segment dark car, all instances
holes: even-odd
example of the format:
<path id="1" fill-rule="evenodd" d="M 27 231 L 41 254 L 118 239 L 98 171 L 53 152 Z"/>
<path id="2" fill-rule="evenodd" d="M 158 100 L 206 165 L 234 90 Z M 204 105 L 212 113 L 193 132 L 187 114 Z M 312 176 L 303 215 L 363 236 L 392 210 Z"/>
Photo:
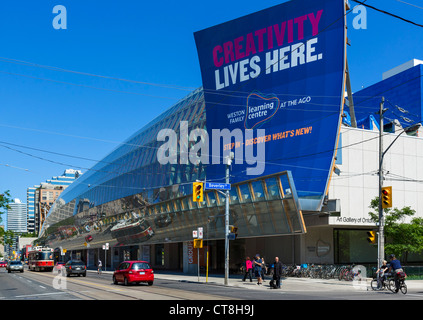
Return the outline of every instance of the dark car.
<path id="1" fill-rule="evenodd" d="M 22 274 L 24 271 L 23 265 L 21 261 L 17 260 L 18 261 L 10 261 L 7 266 L 8 273 L 12 272 L 13 271 L 20 271 Z"/>
<path id="2" fill-rule="evenodd" d="M 125 285 L 127 285 L 133 282 L 137 283 L 144 282 L 148 283 L 149 286 L 153 285 L 154 279 L 154 273 L 151 267 L 148 262 L 144 261 L 123 261 L 115 271 L 113 275 L 113 283 L 117 284 L 122 281 Z"/>
<path id="3" fill-rule="evenodd" d="M 86 276 L 86 266 L 84 262 L 80 260 L 69 260 L 65 265 L 66 274 L 68 277 L 73 274 L 80 276 L 81 275 Z"/>

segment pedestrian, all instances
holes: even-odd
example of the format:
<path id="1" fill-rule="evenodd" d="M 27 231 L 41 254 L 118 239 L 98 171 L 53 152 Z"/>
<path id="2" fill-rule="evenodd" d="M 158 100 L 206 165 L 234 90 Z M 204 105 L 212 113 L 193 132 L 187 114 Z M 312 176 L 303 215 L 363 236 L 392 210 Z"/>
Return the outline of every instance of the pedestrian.
<path id="1" fill-rule="evenodd" d="M 261 276 L 262 268 L 262 261 L 259 254 L 256 254 L 255 258 L 254 256 L 254 272 L 255 276 L 257 279 L 257 285 L 262 285 L 262 280 Z"/>
<path id="2" fill-rule="evenodd" d="M 275 257 L 274 266 L 273 281 L 274 279 L 274 288 L 276 289 L 280 289 L 282 272 L 282 263 L 280 262 L 278 257 Z"/>
<path id="3" fill-rule="evenodd" d="M 251 260 L 250 257 L 246 257 L 245 264 L 245 272 L 244 277 L 242 281 L 246 282 L 245 281 L 248 275 L 251 283 L 252 281 L 252 277 L 253 265 Z"/>
<path id="4" fill-rule="evenodd" d="M 100 274 L 101 276 L 102 270 L 102 262 L 99 258 L 98 263 L 98 274 Z"/>
<path id="5" fill-rule="evenodd" d="M 265 281 L 265 276 L 267 272 L 267 269 L 266 264 L 263 256 L 262 258 L 261 256 L 262 264 L 261 277 L 264 283 Z"/>

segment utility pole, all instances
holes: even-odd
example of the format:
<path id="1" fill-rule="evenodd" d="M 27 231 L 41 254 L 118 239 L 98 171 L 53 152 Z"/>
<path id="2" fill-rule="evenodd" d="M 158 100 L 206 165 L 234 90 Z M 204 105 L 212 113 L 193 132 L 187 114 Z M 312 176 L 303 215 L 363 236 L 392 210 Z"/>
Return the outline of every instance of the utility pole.
<path id="1" fill-rule="evenodd" d="M 380 104 L 379 117 L 380 115 L 379 128 L 380 126 L 379 137 L 379 209 L 379 224 L 378 247 L 378 267 L 382 265 L 384 258 L 384 218 L 382 204 L 382 198 L 383 176 L 383 158 L 384 154 L 383 149 L 383 141 L 382 137 L 383 133 L 384 118 L 383 116 L 386 110 L 384 107 L 384 97 L 382 97 Z"/>
<path id="2" fill-rule="evenodd" d="M 229 270 L 229 193 L 230 195 L 229 190 L 226 190 L 225 211 L 225 273 L 224 284 L 228 286 Z M 226 178 L 225 180 L 226 184 L 229 184 L 229 172 L 230 166 L 233 158 L 233 154 L 232 152 L 225 158 L 226 162 L 226 172 L 225 176 Z"/>

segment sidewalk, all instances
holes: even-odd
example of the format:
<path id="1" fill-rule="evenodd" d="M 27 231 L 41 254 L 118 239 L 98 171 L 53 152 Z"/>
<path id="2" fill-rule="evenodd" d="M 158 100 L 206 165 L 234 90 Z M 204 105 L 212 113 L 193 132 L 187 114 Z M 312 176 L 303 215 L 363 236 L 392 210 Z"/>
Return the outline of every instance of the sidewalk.
<path id="1" fill-rule="evenodd" d="M 291 291 L 332 291 L 336 290 L 341 291 L 346 291 L 355 290 L 353 281 L 340 281 L 337 279 L 324 279 L 302 278 L 288 277 L 281 280 L 281 289 Z M 163 279 L 184 282 L 200 283 L 208 285 L 217 285 L 225 287 L 224 280 L 224 275 L 220 274 L 215 274 L 209 275 L 207 280 L 205 274 L 200 274 L 200 278 L 195 274 L 187 274 L 180 272 L 157 270 L 155 273 L 155 279 Z M 245 282 L 242 281 L 243 275 L 230 275 L 228 279 L 228 287 L 232 287 L 245 288 L 253 290 L 271 290 L 269 285 L 270 277 L 265 277 L 265 282 L 261 285 L 257 285 L 257 281 L 255 278 L 251 283 L 248 278 Z M 423 280 L 410 280 L 406 282 L 409 289 L 423 289 Z M 103 271 L 104 274 L 110 274 L 111 277 L 114 271 Z M 369 288 L 371 279 L 367 277 L 366 281 Z M 86 270 L 89 272 L 98 272 L 95 270 Z"/>

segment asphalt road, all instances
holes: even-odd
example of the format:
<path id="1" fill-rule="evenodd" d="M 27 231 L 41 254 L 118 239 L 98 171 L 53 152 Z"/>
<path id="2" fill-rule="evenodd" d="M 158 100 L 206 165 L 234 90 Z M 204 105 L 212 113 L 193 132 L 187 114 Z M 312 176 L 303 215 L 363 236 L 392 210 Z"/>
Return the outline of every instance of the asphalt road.
<path id="1" fill-rule="evenodd" d="M 400 293 L 394 294 L 388 291 L 376 292 L 365 289 L 358 289 L 349 284 L 333 281 L 313 281 L 314 279 L 288 279 L 284 281 L 281 290 L 272 290 L 266 285 L 259 287 L 254 283 L 240 281 L 233 286 L 225 286 L 214 283 L 200 283 L 177 278 L 163 277 L 157 275 L 153 287 L 145 284 L 125 286 L 121 284 L 115 286 L 112 282 L 112 277 L 110 273 L 99 275 L 95 272 L 88 272 L 86 277 L 63 277 L 51 272 L 35 272 L 25 269 L 25 273 L 7 273 L 5 269 L 0 269 L 0 301 L 5 300 L 132 300 L 191 301 L 198 300 L 207 301 L 241 300 L 246 301 L 271 300 L 423 300 L 423 287 L 410 285 L 406 296 Z"/>

